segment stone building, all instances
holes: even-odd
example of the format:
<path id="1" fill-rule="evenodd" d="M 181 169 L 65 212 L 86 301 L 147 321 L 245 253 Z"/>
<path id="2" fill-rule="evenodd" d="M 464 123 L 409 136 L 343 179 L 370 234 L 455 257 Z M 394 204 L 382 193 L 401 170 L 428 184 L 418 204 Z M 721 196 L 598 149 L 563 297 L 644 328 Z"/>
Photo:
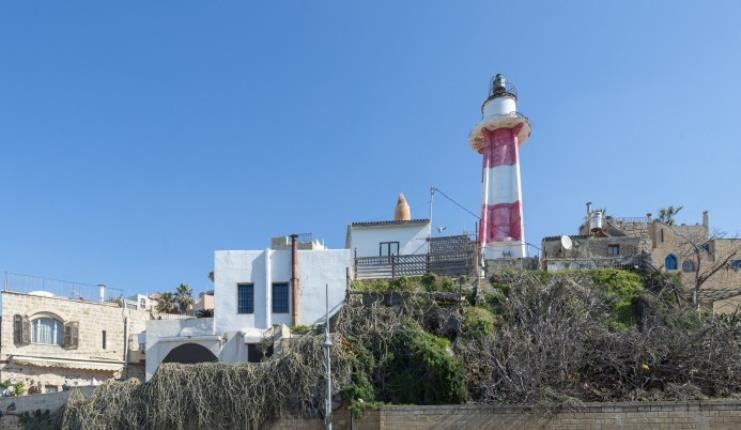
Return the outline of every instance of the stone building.
<path id="1" fill-rule="evenodd" d="M 28 293 L 3 291 L 1 295 L 2 303 L 2 317 L 0 327 L 0 379 L 24 383 L 30 392 L 53 392 L 74 386 L 95 385 L 112 378 L 144 377 L 144 366 L 143 344 L 139 335 L 145 330 L 145 321 L 151 318 L 149 311 L 127 309 L 116 303 L 102 303 L 56 296 L 44 291 L 35 291 Z"/>
<path id="2" fill-rule="evenodd" d="M 741 238 L 720 238 L 711 234 L 708 211 L 704 212 L 702 222 L 695 224 L 669 225 L 653 218 L 649 212 L 646 217 L 622 218 L 606 216 L 602 213 L 588 211 L 588 221 L 580 226 L 578 235 L 545 237 L 542 242 L 541 266 L 544 270 L 551 271 L 570 269 L 608 267 L 631 267 L 677 274 L 688 291 L 694 288 L 698 271 L 702 275 L 718 268 L 702 285 L 699 300 L 719 312 L 734 311 L 741 300 Z"/>

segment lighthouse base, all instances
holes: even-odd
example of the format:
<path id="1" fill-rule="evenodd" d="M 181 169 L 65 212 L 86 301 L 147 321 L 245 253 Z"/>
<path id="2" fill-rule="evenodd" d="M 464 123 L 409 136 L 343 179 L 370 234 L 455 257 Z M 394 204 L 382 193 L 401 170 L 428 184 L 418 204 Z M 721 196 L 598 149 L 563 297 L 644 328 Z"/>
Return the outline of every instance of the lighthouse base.
<path id="1" fill-rule="evenodd" d="M 502 242 L 488 242 L 482 247 L 482 251 L 484 260 L 498 259 L 521 258 L 527 257 L 527 252 L 525 243 L 521 242 L 504 241 Z"/>

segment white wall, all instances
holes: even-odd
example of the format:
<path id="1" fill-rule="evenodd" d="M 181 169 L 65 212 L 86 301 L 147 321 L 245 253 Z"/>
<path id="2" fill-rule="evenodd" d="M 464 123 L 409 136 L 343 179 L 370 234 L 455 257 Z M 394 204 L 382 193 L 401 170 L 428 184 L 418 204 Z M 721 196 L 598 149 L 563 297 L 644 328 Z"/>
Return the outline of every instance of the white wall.
<path id="1" fill-rule="evenodd" d="M 214 320 L 210 318 L 197 319 L 166 320 L 150 320 L 146 322 L 146 380 L 150 379 L 162 361 L 172 349 L 185 343 L 197 343 L 209 349 L 218 358 L 221 354 L 221 343 L 215 338 L 211 340 L 193 340 L 213 335 Z M 177 341 L 171 339 L 178 336 Z"/>
<path id="2" fill-rule="evenodd" d="M 290 282 L 291 264 L 291 250 L 267 250 L 260 251 L 216 251 L 214 264 L 215 286 L 214 300 L 215 334 L 228 334 L 253 328 L 268 329 L 274 324 L 291 324 L 290 308 L 288 313 L 272 314 L 272 282 Z M 352 264 L 350 250 L 299 250 L 300 308 L 299 324 L 313 324 L 323 319 L 325 304 L 325 284 L 329 285 L 330 308 L 338 308 L 344 300 L 346 287 L 346 271 Z M 254 287 L 255 306 L 253 314 L 237 314 L 237 287 L 238 283 L 252 283 Z"/>
<path id="3" fill-rule="evenodd" d="M 405 255 L 426 254 L 429 250 L 428 238 L 430 237 L 431 227 L 430 222 L 426 223 L 392 224 L 373 226 L 351 226 L 350 229 L 349 247 L 352 252 L 357 251 L 357 257 L 368 257 L 379 256 L 379 242 L 399 242 L 399 249 L 400 255 Z"/>
<path id="4" fill-rule="evenodd" d="M 214 265 L 214 319 L 161 320 L 146 321 L 146 380 L 150 379 L 162 361 L 172 349 L 186 343 L 193 343 L 201 345 L 213 352 L 220 362 L 243 362 L 247 360 L 247 343 L 255 343 L 262 340 L 265 331 L 275 324 L 291 325 L 290 305 L 288 313 L 274 314 L 272 310 L 271 294 L 273 282 L 290 282 L 291 272 L 291 250 L 267 250 L 258 251 L 216 251 Z M 336 312 L 344 302 L 347 282 L 346 271 L 352 265 L 350 250 L 299 250 L 300 305 L 299 324 L 313 324 L 323 321 L 325 312 L 325 284 L 329 285 L 329 301 L 331 313 Z M 238 283 L 252 283 L 254 287 L 254 314 L 237 314 L 237 287 Z"/>

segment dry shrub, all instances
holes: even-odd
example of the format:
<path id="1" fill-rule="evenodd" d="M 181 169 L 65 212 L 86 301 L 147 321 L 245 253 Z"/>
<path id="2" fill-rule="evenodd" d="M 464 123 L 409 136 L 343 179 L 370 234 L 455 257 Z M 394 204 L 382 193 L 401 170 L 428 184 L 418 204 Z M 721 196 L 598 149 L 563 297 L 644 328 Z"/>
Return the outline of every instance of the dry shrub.
<path id="1" fill-rule="evenodd" d="M 469 391 L 480 401 L 515 403 L 693 399 L 734 396 L 741 391 L 741 319 L 734 316 L 716 316 L 698 313 L 685 303 L 675 300 L 675 295 L 634 290 L 632 315 L 625 315 L 625 296 L 616 297 L 614 291 L 595 283 L 595 277 L 587 271 L 557 276 L 521 273 L 508 280 L 507 300 L 500 304 L 502 317 L 495 334 L 474 342 L 458 342 L 458 352 L 464 356 L 468 374 Z"/>
<path id="2" fill-rule="evenodd" d="M 193 429 L 208 428 L 253 429 L 260 428 L 267 422 L 287 416 L 318 416 L 323 410 L 325 391 L 317 388 L 325 385 L 325 366 L 320 336 L 306 336 L 294 342 L 290 351 L 260 363 L 225 364 L 221 363 L 206 363 L 191 365 L 163 364 L 151 380 L 143 384 L 132 382 L 109 382 L 97 388 L 88 400 L 77 394 L 70 396 L 64 415 L 62 428 L 87 430 L 110 429 Z M 333 376 L 337 388 L 349 381 L 348 356 L 341 346 L 333 349 Z"/>

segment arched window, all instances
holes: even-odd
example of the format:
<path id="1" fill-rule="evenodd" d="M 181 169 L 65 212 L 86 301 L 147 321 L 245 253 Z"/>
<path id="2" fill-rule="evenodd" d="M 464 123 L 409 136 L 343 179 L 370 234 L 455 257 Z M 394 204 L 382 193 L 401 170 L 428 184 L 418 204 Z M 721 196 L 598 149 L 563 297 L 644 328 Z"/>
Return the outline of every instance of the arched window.
<path id="1" fill-rule="evenodd" d="M 670 254 L 665 257 L 665 263 L 664 265 L 666 270 L 678 270 L 678 260 L 676 256 L 672 254 Z"/>
<path id="2" fill-rule="evenodd" d="M 689 273 L 695 271 L 695 265 L 694 261 L 690 260 L 685 260 L 682 264 L 682 270 Z"/>
<path id="3" fill-rule="evenodd" d="M 53 318 L 46 317 L 43 317 L 32 320 L 32 332 L 31 341 L 35 343 L 59 345 L 63 345 L 64 335 L 64 328 L 62 322 L 59 321 Z"/>

